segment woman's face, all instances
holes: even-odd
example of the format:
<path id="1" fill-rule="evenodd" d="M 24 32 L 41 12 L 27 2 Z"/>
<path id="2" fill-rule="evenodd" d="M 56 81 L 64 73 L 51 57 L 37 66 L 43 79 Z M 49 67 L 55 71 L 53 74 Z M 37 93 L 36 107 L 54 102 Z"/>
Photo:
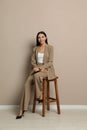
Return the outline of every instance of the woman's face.
<path id="1" fill-rule="evenodd" d="M 46 37 L 44 34 L 39 34 L 38 36 L 38 40 L 41 45 L 44 44 L 47 38 Z"/>

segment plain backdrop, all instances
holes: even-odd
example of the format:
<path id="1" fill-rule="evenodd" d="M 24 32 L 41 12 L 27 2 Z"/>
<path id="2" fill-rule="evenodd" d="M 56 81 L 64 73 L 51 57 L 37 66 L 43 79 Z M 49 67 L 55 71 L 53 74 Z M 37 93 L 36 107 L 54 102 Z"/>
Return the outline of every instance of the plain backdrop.
<path id="1" fill-rule="evenodd" d="M 25 82 L 29 74 L 31 67 L 30 61 L 33 47 L 36 43 L 36 36 L 39 31 L 45 31 L 48 37 L 48 43 L 54 46 L 54 64 L 56 73 L 59 77 L 58 83 L 59 87 L 60 104 L 71 105 L 87 105 L 87 0 L 31 0 L 0 0 L 0 105 L 14 105 L 19 104 L 24 85 Z M 51 95 L 54 96 L 54 91 L 53 84 L 51 84 Z M 33 101 L 33 95 L 30 100 Z"/>

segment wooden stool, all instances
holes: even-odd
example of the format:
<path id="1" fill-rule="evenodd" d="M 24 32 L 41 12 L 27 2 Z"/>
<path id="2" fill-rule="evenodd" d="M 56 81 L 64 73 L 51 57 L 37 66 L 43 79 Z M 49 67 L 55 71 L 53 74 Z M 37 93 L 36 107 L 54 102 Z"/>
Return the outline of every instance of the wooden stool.
<path id="1" fill-rule="evenodd" d="M 47 102 L 47 110 L 50 110 L 50 102 L 56 102 L 57 106 L 57 113 L 60 114 L 60 106 L 59 101 L 58 88 L 58 84 L 57 80 L 58 82 L 58 77 L 55 78 L 51 80 L 47 80 L 49 79 L 47 77 L 43 79 L 43 96 L 42 109 L 42 115 L 44 118 L 45 114 L 45 106 Z M 55 92 L 56 98 L 54 98 L 50 97 L 50 82 L 54 82 L 55 88 Z M 34 96 L 33 108 L 32 112 L 35 113 L 36 101 L 37 101 L 36 94 L 36 90 Z"/>

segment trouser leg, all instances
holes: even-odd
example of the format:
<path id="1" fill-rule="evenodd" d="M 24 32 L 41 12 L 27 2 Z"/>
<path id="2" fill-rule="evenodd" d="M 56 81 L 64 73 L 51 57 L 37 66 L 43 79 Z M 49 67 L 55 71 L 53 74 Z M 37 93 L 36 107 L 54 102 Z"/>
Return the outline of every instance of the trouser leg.
<path id="1" fill-rule="evenodd" d="M 31 91 L 31 86 L 33 85 L 31 85 L 33 78 L 33 76 L 31 74 L 27 79 L 24 85 L 24 89 L 22 95 L 21 102 L 20 100 L 19 110 L 28 110 L 28 106 L 30 101 Z"/>
<path id="2" fill-rule="evenodd" d="M 43 78 L 46 77 L 47 77 L 47 71 L 45 72 L 39 72 L 35 74 L 34 73 L 34 78 L 36 90 L 36 98 L 39 98 L 40 95 L 41 97 L 43 85 Z"/>

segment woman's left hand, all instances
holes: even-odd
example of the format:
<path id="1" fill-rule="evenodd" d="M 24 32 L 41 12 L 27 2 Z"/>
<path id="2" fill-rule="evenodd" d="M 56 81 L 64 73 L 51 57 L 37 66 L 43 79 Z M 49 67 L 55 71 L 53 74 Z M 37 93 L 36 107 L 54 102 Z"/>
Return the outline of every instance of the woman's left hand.
<path id="1" fill-rule="evenodd" d="M 42 67 L 41 72 L 46 72 L 46 70 L 47 69 L 43 68 Z"/>

